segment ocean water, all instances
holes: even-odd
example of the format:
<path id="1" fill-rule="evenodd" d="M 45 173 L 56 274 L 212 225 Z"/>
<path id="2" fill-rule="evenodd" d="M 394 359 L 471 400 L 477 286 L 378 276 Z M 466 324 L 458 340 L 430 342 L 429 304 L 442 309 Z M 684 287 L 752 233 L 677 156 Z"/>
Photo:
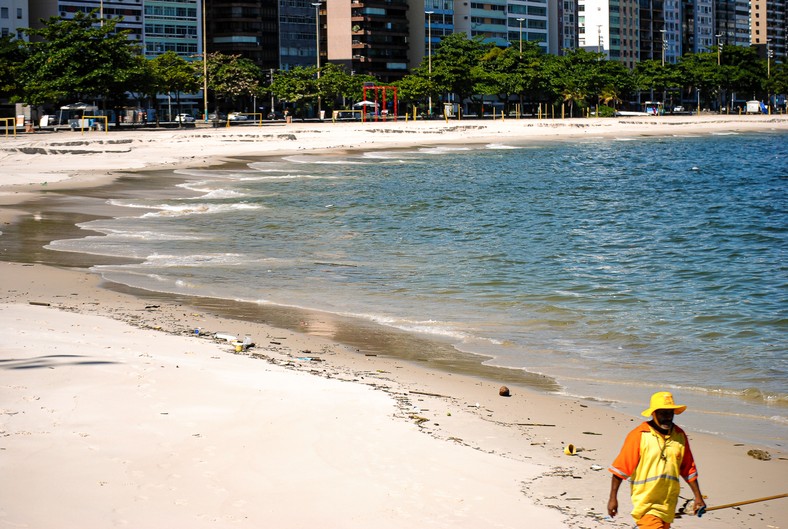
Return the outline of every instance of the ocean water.
<path id="1" fill-rule="evenodd" d="M 134 258 L 136 264 L 95 266 L 106 279 L 146 289 L 321 310 L 370 321 L 453 344 L 458 350 L 484 355 L 480 361 L 555 377 L 564 393 L 593 398 L 639 413 L 653 391 L 668 388 L 699 411 L 698 429 L 725 433 L 725 421 L 769 444 L 781 444 L 788 429 L 788 311 L 788 157 L 784 132 L 653 138 L 591 139 L 546 143 L 451 146 L 343 153 L 308 153 L 280 158 L 263 158 L 212 170 L 179 170 L 181 192 L 168 195 L 110 198 L 111 203 L 132 208 L 130 216 L 86 222 L 82 227 L 101 234 L 51 243 L 53 249 Z"/>

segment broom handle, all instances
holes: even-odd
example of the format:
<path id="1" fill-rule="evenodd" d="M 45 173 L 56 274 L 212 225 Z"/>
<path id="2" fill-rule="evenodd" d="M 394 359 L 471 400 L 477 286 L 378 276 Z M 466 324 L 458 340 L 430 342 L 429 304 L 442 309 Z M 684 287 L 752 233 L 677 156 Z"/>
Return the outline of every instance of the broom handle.
<path id="1" fill-rule="evenodd" d="M 766 501 L 783 498 L 788 496 L 788 493 L 784 493 L 782 494 L 754 499 L 721 505 L 710 507 L 708 507 L 704 510 L 707 512 L 715 510 L 734 507 L 749 504 Z"/>

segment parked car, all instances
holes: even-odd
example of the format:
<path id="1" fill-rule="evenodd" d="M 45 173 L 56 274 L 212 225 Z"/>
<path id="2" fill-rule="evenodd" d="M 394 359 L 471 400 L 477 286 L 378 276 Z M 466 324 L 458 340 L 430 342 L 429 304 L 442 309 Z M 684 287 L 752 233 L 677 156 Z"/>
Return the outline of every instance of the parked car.
<path id="1" fill-rule="evenodd" d="M 191 115 L 189 114 L 179 114 L 176 116 L 174 121 L 184 123 L 195 122 L 195 118 Z"/>
<path id="2" fill-rule="evenodd" d="M 231 112 L 228 116 L 228 120 L 233 121 L 245 121 L 249 119 L 250 119 L 250 117 L 244 114 L 237 112 Z"/>
<path id="3" fill-rule="evenodd" d="M 208 117 L 209 121 L 223 121 L 227 119 L 227 117 L 224 113 L 218 112 L 220 113 L 210 113 Z"/>
<path id="4" fill-rule="evenodd" d="M 278 111 L 273 111 L 268 113 L 267 118 L 269 120 L 279 120 L 284 119 L 284 115 L 282 112 Z"/>

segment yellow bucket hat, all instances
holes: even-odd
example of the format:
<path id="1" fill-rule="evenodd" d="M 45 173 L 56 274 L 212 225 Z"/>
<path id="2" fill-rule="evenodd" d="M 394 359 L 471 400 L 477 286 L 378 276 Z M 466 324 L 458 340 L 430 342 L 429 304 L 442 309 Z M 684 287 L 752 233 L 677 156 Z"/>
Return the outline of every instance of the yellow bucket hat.
<path id="1" fill-rule="evenodd" d="M 645 417 L 650 417 L 656 410 L 663 409 L 671 409 L 675 411 L 675 414 L 682 414 L 687 408 L 687 406 L 675 404 L 672 394 L 669 392 L 657 392 L 652 395 L 650 401 L 650 407 L 642 412 L 641 415 Z"/>

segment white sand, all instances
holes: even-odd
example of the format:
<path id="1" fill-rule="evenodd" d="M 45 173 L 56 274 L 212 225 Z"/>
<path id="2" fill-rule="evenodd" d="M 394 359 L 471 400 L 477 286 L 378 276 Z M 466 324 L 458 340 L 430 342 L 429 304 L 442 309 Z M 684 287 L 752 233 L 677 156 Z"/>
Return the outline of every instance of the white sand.
<path id="1" fill-rule="evenodd" d="M 263 527 L 515 527 L 523 517 L 542 527 L 562 525 L 559 512 L 531 505 L 520 492 L 523 483 L 540 472 L 533 463 L 505 459 L 454 443 L 438 443 L 409 421 L 391 419 L 397 411 L 391 398 L 366 386 L 312 376 L 238 355 L 226 354 L 217 344 L 134 328 L 106 317 L 71 313 L 44 307 L 0 304 L 2 415 L 0 525 L 7 527 Z"/>
<path id="2" fill-rule="evenodd" d="M 603 519 L 610 477 L 606 469 L 628 431 L 640 420 L 592 403 L 539 394 L 512 385 L 512 398 L 498 397 L 499 383 L 454 375 L 381 357 L 370 357 L 315 337 L 216 317 L 172 302 L 153 307 L 143 300 L 102 289 L 98 277 L 78 271 L 0 262 L 0 527 L 268 527 L 544 527 L 631 527 L 626 489 L 620 492 L 621 514 L 614 522 Z M 0 181 L 6 184 L 0 205 L 19 203 L 41 190 L 94 185 L 112 178 L 118 169 L 213 164 L 215 158 L 283 152 L 297 148 L 343 148 L 461 142 L 498 142 L 586 135 L 690 134 L 739 130 L 786 130 L 785 118 L 749 117 L 675 121 L 582 120 L 539 124 L 513 121 L 455 125 L 398 123 L 278 127 L 276 132 L 296 134 L 296 139 L 269 138 L 270 128 L 95 134 L 83 139 L 78 133 L 38 134 L 0 140 Z M 786 455 L 772 450 L 772 461 L 757 461 L 745 453 L 753 447 L 690 432 L 709 506 L 786 492 Z M 784 499 L 677 520 L 675 527 L 734 528 L 788 528 L 788 500 Z M 233 354 L 233 347 L 189 335 L 196 322 L 205 328 L 253 334 L 257 358 Z M 8 223 L 18 213 L 11 207 L 1 207 L 0 218 Z M 571 442 L 582 450 L 575 457 L 563 455 L 563 447 Z"/>

